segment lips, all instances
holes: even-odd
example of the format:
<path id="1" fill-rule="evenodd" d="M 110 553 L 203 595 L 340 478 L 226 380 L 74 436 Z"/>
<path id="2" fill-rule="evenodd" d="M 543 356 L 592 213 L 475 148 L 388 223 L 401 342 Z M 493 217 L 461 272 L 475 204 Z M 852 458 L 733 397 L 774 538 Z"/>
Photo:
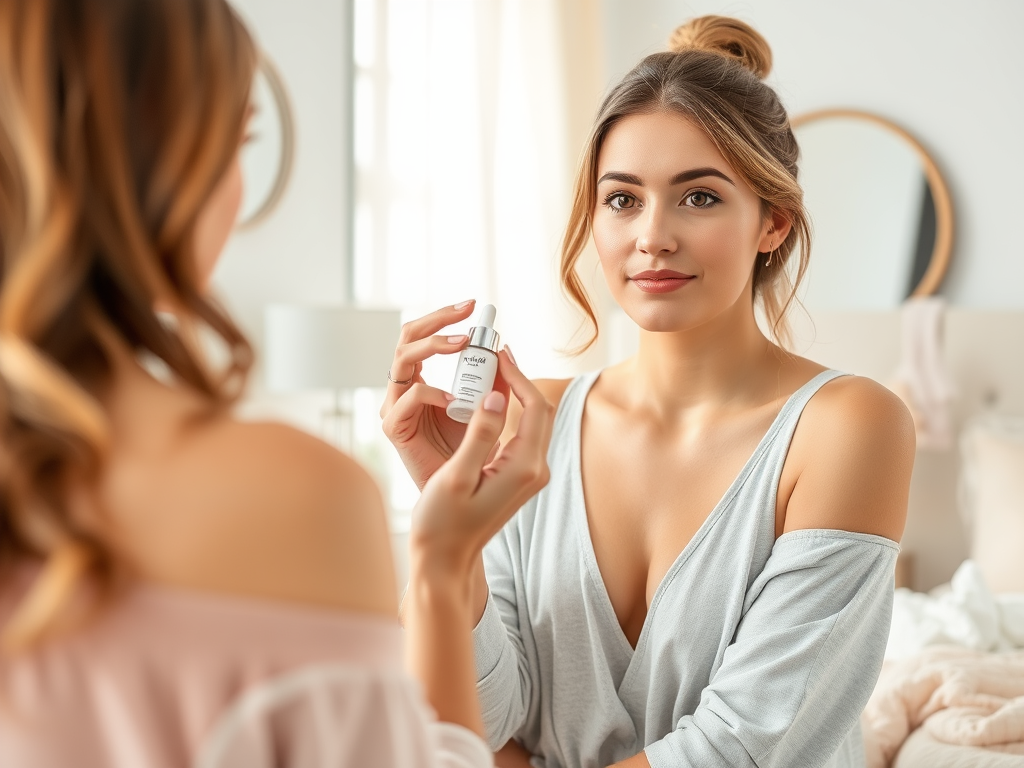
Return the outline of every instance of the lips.
<path id="1" fill-rule="evenodd" d="M 637 288 L 646 293 L 664 293 L 677 290 L 693 280 L 696 276 L 669 270 L 646 270 L 634 275 L 629 278 Z"/>

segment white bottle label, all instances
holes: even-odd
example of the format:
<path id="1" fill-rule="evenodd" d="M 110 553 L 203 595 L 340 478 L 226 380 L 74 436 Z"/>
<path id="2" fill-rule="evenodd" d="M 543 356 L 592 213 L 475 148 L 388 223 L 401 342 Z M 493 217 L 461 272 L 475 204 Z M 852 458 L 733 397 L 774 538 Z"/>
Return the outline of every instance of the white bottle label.
<path id="1" fill-rule="evenodd" d="M 498 356 L 486 348 L 470 347 L 461 353 L 452 390 L 452 394 L 457 398 L 447 407 L 447 413 L 451 418 L 464 423 L 468 422 L 474 410 L 481 406 L 484 398 L 492 390 L 498 367 Z"/>

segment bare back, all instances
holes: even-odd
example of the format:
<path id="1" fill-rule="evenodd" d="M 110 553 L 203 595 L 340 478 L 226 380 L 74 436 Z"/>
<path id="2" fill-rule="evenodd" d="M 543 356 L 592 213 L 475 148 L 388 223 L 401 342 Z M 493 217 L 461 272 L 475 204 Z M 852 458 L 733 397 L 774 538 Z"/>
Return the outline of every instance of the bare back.
<path id="1" fill-rule="evenodd" d="M 315 438 L 281 424 L 240 422 L 227 415 L 205 415 L 197 398 L 178 388 L 168 387 L 135 372 L 123 378 L 110 403 L 116 441 L 99 488 L 100 506 L 109 521 L 116 548 L 143 578 L 175 586 L 393 616 L 397 613 L 395 583 L 385 517 L 380 495 L 372 479 L 356 462 Z"/>

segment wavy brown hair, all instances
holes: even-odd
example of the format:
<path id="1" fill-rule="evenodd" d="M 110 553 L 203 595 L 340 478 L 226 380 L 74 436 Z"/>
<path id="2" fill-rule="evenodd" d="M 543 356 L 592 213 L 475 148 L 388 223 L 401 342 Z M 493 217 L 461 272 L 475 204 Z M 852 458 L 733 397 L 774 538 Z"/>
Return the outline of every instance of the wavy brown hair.
<path id="1" fill-rule="evenodd" d="M 42 564 L 33 585 L 1 632 L 8 650 L 37 642 L 61 623 L 81 585 L 98 597 L 111 592 L 121 568 L 105 536 L 83 523 L 86 511 L 95 517 L 91 491 L 103 466 L 110 438 L 102 397 L 111 381 L 114 347 L 161 360 L 179 383 L 204 395 L 213 410 L 236 401 L 252 362 L 251 346 L 227 314 L 202 292 L 194 250 L 196 220 L 237 153 L 245 122 L 257 53 L 249 33 L 225 0 L 3 0 L 0 4 L 0 566 L 0 579 L 11 579 L 11 565 L 29 560 Z M 198 336 L 212 334 L 227 350 L 227 364 L 214 366 L 201 351 Z M 173 323 L 154 311 L 158 302 L 172 311 Z"/>
<path id="2" fill-rule="evenodd" d="M 790 338 L 786 317 L 807 267 L 810 247 L 810 226 L 797 176 L 799 150 L 785 110 L 774 91 L 762 81 L 772 68 L 771 50 L 764 38 L 742 21 L 722 16 L 698 17 L 676 29 L 670 40 L 670 51 L 647 56 L 613 88 L 603 101 L 576 174 L 571 212 L 561 249 L 560 274 L 564 292 L 585 313 L 591 336 L 573 352 L 581 353 L 591 346 L 599 334 L 596 314 L 575 266 L 591 236 L 597 184 L 598 158 L 605 138 L 612 127 L 627 116 L 665 110 L 681 114 L 703 129 L 726 159 L 761 199 L 764 218 L 778 212 L 791 223 L 791 231 L 772 254 L 760 254 L 753 267 L 754 300 L 760 300 L 772 337 L 785 345 Z M 796 279 L 791 281 L 788 263 L 793 252 L 797 252 Z"/>

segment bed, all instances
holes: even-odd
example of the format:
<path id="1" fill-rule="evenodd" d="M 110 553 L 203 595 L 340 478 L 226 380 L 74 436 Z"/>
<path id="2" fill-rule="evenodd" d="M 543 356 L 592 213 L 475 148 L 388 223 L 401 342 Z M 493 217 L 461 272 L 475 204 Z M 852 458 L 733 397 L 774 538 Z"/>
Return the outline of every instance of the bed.
<path id="1" fill-rule="evenodd" d="M 918 729 L 913 732 L 904 743 L 891 768 L 920 768 L 924 766 L 931 768 L 1020 768 L 1024 763 L 1024 756 L 1017 754 L 1003 754 L 994 750 L 970 746 L 955 745 L 940 741 L 931 736 L 925 729 Z"/>
<path id="2" fill-rule="evenodd" d="M 869 768 L 1024 768 L 1024 419 L 988 416 L 971 424 L 965 431 L 961 447 L 963 463 L 963 507 L 968 515 L 972 557 L 960 566 L 949 584 L 925 594 L 899 588 L 895 595 L 893 621 L 883 671 L 862 719 Z"/>

